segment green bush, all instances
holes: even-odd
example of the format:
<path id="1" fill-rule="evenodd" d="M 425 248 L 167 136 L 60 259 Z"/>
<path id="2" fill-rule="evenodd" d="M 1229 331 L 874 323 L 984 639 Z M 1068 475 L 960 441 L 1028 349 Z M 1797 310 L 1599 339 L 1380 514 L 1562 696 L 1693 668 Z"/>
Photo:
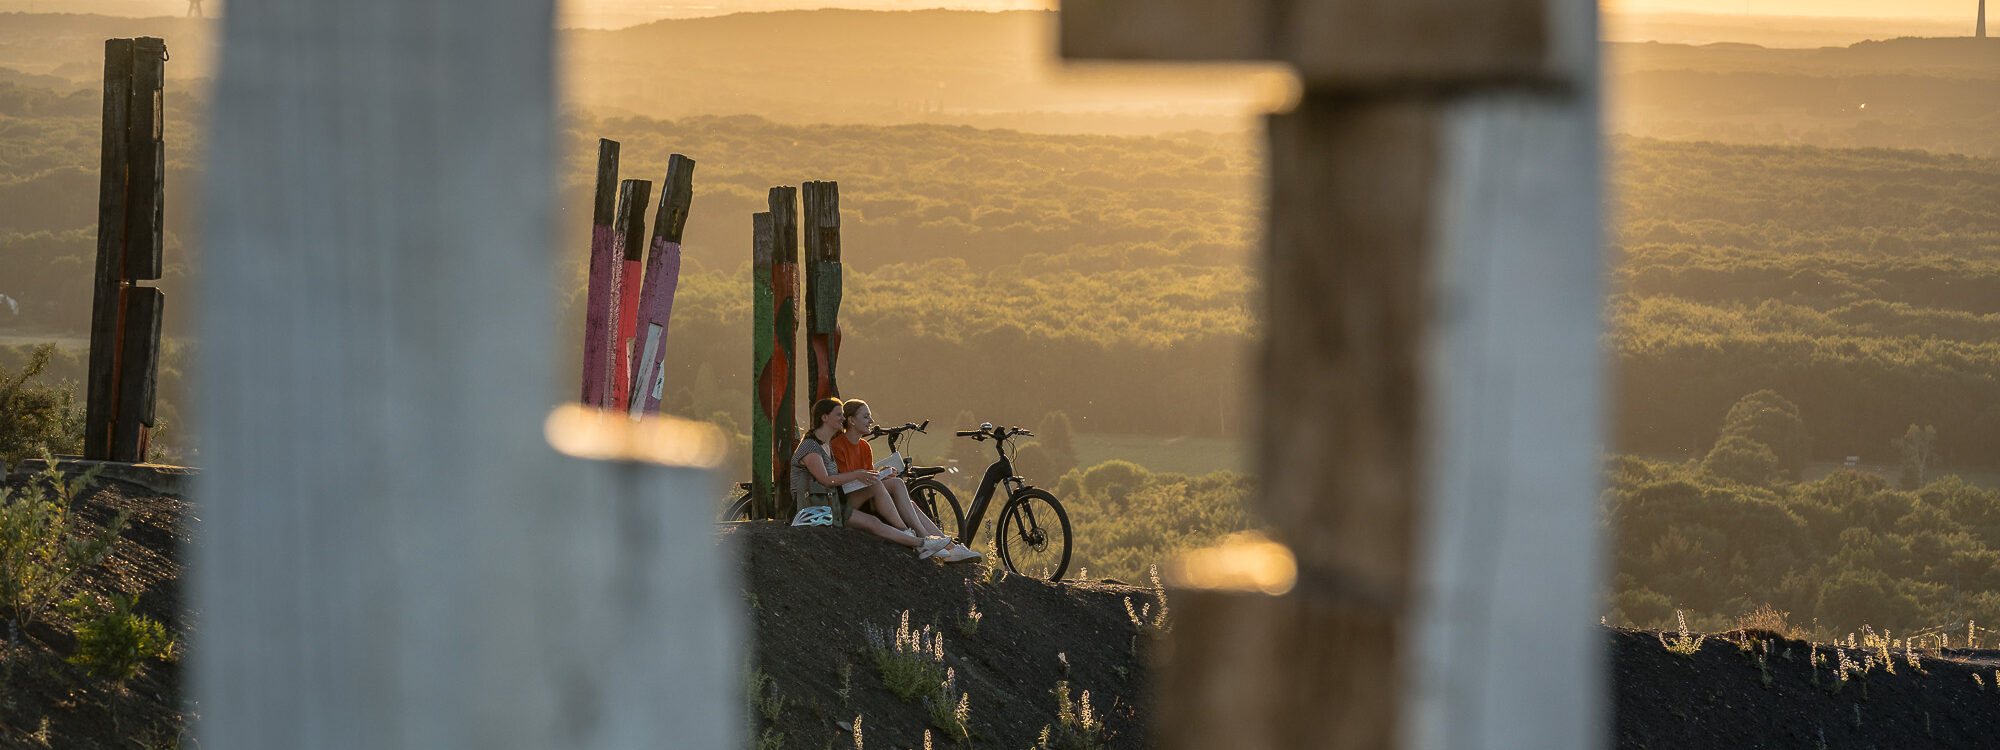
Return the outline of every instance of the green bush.
<path id="1" fill-rule="evenodd" d="M 1105 729 L 1101 718 L 1094 713 L 1088 690 L 1084 691 L 1072 702 L 1069 682 L 1059 681 L 1053 691 L 1057 701 L 1057 721 L 1043 728 L 1034 750 L 1098 750 L 1105 745 Z"/>
<path id="2" fill-rule="evenodd" d="M 26 489 L 17 493 L 0 487 L 0 599 L 12 619 L 23 626 L 39 618 L 53 602 L 62 601 L 61 592 L 78 572 L 105 559 L 126 523 L 128 515 L 121 512 L 111 523 L 91 534 L 78 531 L 71 507 L 75 499 L 94 482 L 101 467 L 94 467 L 67 482 L 50 456 L 49 465 Z"/>
<path id="3" fill-rule="evenodd" d="M 34 346 L 20 371 L 11 373 L 4 364 L 0 364 L 0 464 L 15 465 L 23 459 L 47 453 L 80 453 L 83 439 L 82 415 L 78 412 L 72 384 L 30 384 L 41 376 L 56 351 L 54 342 Z"/>
<path id="4" fill-rule="evenodd" d="M 175 641 L 158 621 L 132 612 L 133 597 L 115 593 L 110 595 L 110 608 L 102 607 L 82 596 L 72 599 L 67 605 L 78 622 L 75 629 L 76 653 L 68 659 L 97 676 L 121 685 L 133 677 L 146 660 L 171 656 Z"/>
<path id="5" fill-rule="evenodd" d="M 946 681 L 946 669 L 943 663 L 943 633 L 928 626 L 917 629 L 910 628 L 909 611 L 905 610 L 897 627 L 893 630 L 878 629 L 871 623 L 864 623 L 864 635 L 869 643 L 870 651 L 885 688 L 906 703 L 930 694 Z"/>

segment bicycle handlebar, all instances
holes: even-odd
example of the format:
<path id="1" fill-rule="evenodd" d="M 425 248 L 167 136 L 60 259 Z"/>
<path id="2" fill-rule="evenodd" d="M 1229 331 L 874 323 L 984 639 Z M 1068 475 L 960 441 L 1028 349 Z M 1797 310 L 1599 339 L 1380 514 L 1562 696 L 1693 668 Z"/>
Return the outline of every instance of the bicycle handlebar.
<path id="1" fill-rule="evenodd" d="M 1034 436 L 1034 433 L 1026 429 L 1007 427 L 993 427 L 989 425 L 981 429 L 975 430 L 959 430 L 955 434 L 960 437 L 971 437 L 977 439 L 1009 439 L 1016 436 Z"/>
<path id="2" fill-rule="evenodd" d="M 926 432 L 930 420 L 926 419 L 922 424 L 908 423 L 900 427 L 892 428 L 885 428 L 878 425 L 871 428 L 865 437 L 872 438 L 889 435 L 894 435 L 913 430 L 921 433 Z"/>

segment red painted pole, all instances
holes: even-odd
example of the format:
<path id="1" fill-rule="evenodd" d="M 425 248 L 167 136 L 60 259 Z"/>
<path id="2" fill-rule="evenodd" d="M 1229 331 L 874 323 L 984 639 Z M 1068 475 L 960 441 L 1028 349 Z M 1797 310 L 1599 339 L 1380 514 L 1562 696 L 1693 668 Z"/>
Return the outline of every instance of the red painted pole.
<path id="1" fill-rule="evenodd" d="M 625 180 L 621 185 L 615 231 L 612 265 L 617 270 L 610 310 L 617 320 L 610 337 L 610 359 L 606 374 L 611 384 L 611 398 L 608 404 L 621 409 L 629 402 L 633 331 L 635 324 L 642 272 L 641 258 L 646 244 L 645 215 L 650 196 L 650 180 Z"/>
<path id="2" fill-rule="evenodd" d="M 664 352 L 673 299 L 678 283 L 681 264 L 680 244 L 691 200 L 693 160 L 675 153 L 670 160 L 655 223 L 639 304 L 635 348 L 641 354 L 635 362 L 632 393 L 628 404 L 628 416 L 636 420 L 647 414 L 657 413 L 664 385 Z"/>

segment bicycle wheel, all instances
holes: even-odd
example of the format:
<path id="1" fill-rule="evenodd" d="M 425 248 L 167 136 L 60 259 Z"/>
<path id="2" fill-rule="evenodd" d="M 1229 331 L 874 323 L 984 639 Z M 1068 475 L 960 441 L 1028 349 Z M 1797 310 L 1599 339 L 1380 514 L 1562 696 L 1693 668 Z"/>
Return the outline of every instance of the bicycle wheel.
<path id="1" fill-rule="evenodd" d="M 926 478 L 909 483 L 907 487 L 912 502 L 918 509 L 927 514 L 943 533 L 955 539 L 962 539 L 963 512 L 954 494 L 941 482 Z"/>
<path id="2" fill-rule="evenodd" d="M 747 493 L 738 497 L 728 506 L 719 520 L 725 522 L 750 520 L 750 508 L 751 498 Z"/>
<path id="3" fill-rule="evenodd" d="M 1016 574 L 1059 581 L 1064 574 L 1071 554 L 1070 526 L 1065 509 L 1051 493 L 1038 488 L 1028 488 L 1011 497 L 999 517 L 995 534 L 997 552 L 1006 569 Z"/>

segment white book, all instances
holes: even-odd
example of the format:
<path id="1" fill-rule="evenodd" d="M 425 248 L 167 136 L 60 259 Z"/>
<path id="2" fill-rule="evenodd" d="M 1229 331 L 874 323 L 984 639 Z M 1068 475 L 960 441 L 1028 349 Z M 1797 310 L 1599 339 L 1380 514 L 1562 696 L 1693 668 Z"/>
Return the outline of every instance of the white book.
<path id="1" fill-rule="evenodd" d="M 900 471 L 903 464 L 903 459 L 898 451 L 885 458 L 875 462 L 876 474 L 878 478 L 886 479 Z M 857 492 L 868 486 L 864 480 L 857 479 L 843 484 L 841 488 L 843 492 L 850 493 Z"/>

